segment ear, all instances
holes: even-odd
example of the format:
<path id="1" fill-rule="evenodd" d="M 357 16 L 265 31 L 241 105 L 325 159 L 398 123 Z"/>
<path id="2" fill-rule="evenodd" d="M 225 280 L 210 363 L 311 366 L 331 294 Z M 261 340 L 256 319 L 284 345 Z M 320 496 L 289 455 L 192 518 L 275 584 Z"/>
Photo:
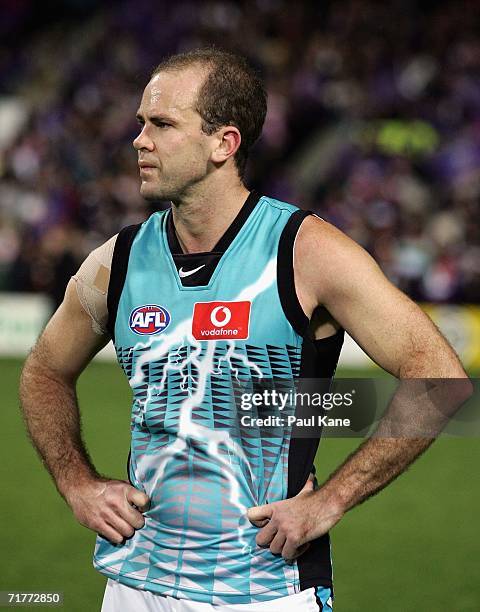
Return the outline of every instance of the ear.
<path id="1" fill-rule="evenodd" d="M 219 129 L 216 135 L 217 139 L 217 146 L 212 153 L 212 161 L 215 163 L 221 163 L 234 156 L 241 144 L 241 135 L 239 130 L 234 126 L 227 126 Z"/>

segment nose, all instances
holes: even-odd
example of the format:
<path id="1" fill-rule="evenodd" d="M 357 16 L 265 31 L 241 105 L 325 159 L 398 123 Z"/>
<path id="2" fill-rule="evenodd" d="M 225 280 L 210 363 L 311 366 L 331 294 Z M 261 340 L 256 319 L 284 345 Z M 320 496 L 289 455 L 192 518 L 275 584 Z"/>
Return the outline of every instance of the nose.
<path id="1" fill-rule="evenodd" d="M 137 150 L 145 149 L 149 151 L 154 151 L 154 145 L 152 141 L 148 136 L 146 132 L 146 126 L 144 125 L 141 131 L 138 135 L 133 141 L 133 147 Z"/>

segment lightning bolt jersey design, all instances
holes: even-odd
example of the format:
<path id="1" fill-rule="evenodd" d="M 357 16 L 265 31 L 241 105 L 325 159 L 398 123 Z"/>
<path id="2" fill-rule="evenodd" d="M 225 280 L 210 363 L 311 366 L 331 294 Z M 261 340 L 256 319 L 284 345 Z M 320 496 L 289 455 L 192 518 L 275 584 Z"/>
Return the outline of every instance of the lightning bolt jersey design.
<path id="1" fill-rule="evenodd" d="M 229 229 L 211 253 L 183 255 L 175 237 L 171 210 L 154 213 L 145 223 L 122 230 L 116 242 L 108 297 L 110 328 L 119 361 L 132 387 L 131 444 L 128 467 L 129 481 L 151 498 L 151 508 L 144 513 L 145 526 L 119 546 L 98 535 L 93 565 L 106 576 L 133 587 L 175 597 L 216 604 L 260 602 L 288 595 L 313 586 L 331 587 L 331 560 L 328 534 L 313 542 L 309 550 L 291 565 L 254 543 L 258 530 L 246 518 L 247 508 L 294 496 L 306 483 L 319 440 L 293 438 L 289 425 L 266 429 L 242 426 L 239 392 L 269 379 L 291 381 L 300 376 L 333 376 L 343 339 L 343 331 L 324 341 L 311 342 L 307 333 L 308 321 L 296 298 L 293 281 L 293 244 L 299 227 L 307 213 L 292 205 L 252 193 Z M 262 407 L 253 407 L 252 416 L 259 415 Z"/>

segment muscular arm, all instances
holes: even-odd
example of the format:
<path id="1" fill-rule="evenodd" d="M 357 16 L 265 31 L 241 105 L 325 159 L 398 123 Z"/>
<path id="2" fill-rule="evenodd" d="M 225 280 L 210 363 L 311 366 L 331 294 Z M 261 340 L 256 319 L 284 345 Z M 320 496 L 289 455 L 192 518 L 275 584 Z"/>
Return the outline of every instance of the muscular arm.
<path id="1" fill-rule="evenodd" d="M 423 385 L 405 382 L 394 397 L 385 416 L 374 436 L 363 443 L 331 477 L 323 488 L 337 497 L 343 510 L 351 508 L 382 488 L 400 473 L 431 444 L 452 413 L 468 397 L 471 387 L 466 374 L 456 354 L 426 314 L 412 301 L 389 282 L 373 259 L 357 244 L 331 225 L 319 219 L 310 218 L 302 228 L 298 243 L 297 261 L 305 264 L 298 267 L 299 288 L 306 306 L 322 304 L 358 343 L 376 363 L 399 379 L 434 379 L 435 392 L 422 392 Z M 449 403 L 439 413 L 435 396 L 444 390 Z M 413 421 L 417 429 L 433 435 L 415 439 L 410 432 Z M 442 379 L 458 379 L 460 383 L 444 381 Z"/>
<path id="2" fill-rule="evenodd" d="M 108 342 L 108 336 L 100 336 L 93 333 L 89 317 L 83 310 L 77 298 L 74 281 L 69 281 L 64 301 L 50 321 L 28 357 L 22 372 L 20 387 L 21 404 L 28 431 L 34 445 L 51 475 L 61 495 L 65 497 L 73 485 L 99 476 L 90 460 L 81 438 L 79 413 L 75 389 L 77 378 L 95 353 Z"/>
<path id="3" fill-rule="evenodd" d="M 295 279 L 297 294 L 305 312 L 310 316 L 318 306 L 323 306 L 331 315 L 358 343 L 374 361 L 384 369 L 405 382 L 394 396 L 386 413 L 374 435 L 363 443 L 330 477 L 318 491 L 249 511 L 249 517 L 257 524 L 258 519 L 270 518 L 270 522 L 258 535 L 257 542 L 265 547 L 269 542 L 273 552 L 281 552 L 286 559 L 296 557 L 303 544 L 321 535 L 338 522 L 345 512 L 380 490 L 406 469 L 433 441 L 451 415 L 471 394 L 472 386 L 456 354 L 428 317 L 419 307 L 387 280 L 375 262 L 365 251 L 336 228 L 317 218 L 307 218 L 300 229 L 295 249 Z M 416 383 L 409 379 L 430 379 L 434 389 L 427 390 L 421 382 Z M 428 432 L 420 437 L 415 437 L 415 431 Z M 438 410 L 442 397 L 445 405 Z"/>
<path id="4" fill-rule="evenodd" d="M 116 481 L 99 475 L 91 461 L 81 437 L 80 418 L 75 388 L 78 377 L 91 359 L 110 340 L 107 335 L 96 333 L 92 328 L 91 318 L 82 307 L 77 295 L 75 281 L 71 280 L 68 285 L 63 303 L 55 313 L 27 359 L 21 376 L 20 389 L 21 406 L 31 440 L 51 475 L 58 490 L 70 506 L 79 522 L 115 542 L 119 542 L 133 534 L 134 529 L 143 526 L 143 517 L 132 505 L 143 508 L 148 502 L 148 496 L 123 481 Z"/>

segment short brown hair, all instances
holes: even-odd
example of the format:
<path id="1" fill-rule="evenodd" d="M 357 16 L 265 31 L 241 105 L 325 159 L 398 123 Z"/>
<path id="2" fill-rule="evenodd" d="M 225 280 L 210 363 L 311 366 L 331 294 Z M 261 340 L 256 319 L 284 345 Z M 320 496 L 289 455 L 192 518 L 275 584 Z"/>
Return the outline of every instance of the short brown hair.
<path id="1" fill-rule="evenodd" d="M 267 95 L 262 81 L 257 73 L 244 57 L 215 48 L 205 48 L 169 56 L 152 71 L 151 78 L 162 71 L 179 70 L 198 64 L 210 69 L 199 91 L 196 108 L 202 119 L 202 130 L 207 134 L 212 134 L 223 126 L 232 125 L 238 128 L 241 134 L 241 144 L 234 158 L 239 175 L 243 180 L 249 150 L 261 134 L 267 108 Z"/>

